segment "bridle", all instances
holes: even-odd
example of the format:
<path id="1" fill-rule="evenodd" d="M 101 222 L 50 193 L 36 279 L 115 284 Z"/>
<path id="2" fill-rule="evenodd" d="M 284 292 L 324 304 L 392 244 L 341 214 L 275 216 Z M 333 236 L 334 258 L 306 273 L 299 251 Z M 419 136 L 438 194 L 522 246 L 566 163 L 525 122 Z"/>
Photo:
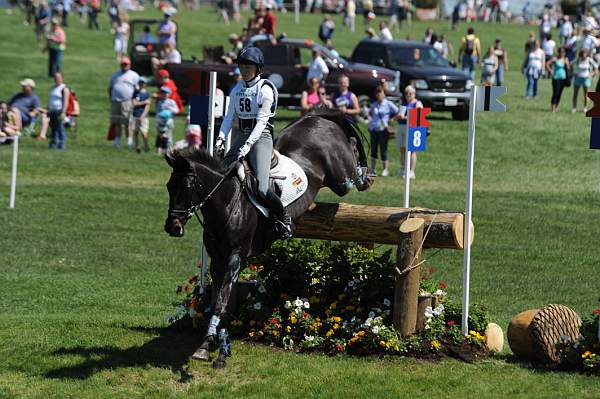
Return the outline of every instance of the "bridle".
<path id="1" fill-rule="evenodd" d="M 168 209 L 168 213 L 169 217 L 173 217 L 179 219 L 184 218 L 187 220 L 194 214 L 200 224 L 204 227 L 204 224 L 198 214 L 198 211 L 211 199 L 213 195 L 229 176 L 234 167 L 230 167 L 215 186 L 199 203 L 195 204 L 192 197 L 191 206 L 186 209 Z M 171 176 L 183 176 L 192 178 L 193 186 L 193 195 L 194 193 L 201 199 L 204 187 L 198 179 L 198 176 L 192 172 L 184 173 L 176 172 L 172 172 Z"/>

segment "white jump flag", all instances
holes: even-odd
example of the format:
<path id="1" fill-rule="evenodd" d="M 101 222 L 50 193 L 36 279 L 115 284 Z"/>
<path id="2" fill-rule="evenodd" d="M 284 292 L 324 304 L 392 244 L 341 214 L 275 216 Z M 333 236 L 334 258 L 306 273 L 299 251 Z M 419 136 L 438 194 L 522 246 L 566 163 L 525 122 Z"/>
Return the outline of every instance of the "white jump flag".
<path id="1" fill-rule="evenodd" d="M 506 87 L 482 86 L 475 86 L 471 88 L 469 114 L 467 153 L 467 188 L 465 204 L 464 237 L 463 287 L 462 310 L 462 330 L 463 334 L 467 334 L 469 330 L 468 322 L 469 308 L 470 273 L 471 232 L 472 208 L 473 174 L 475 139 L 475 117 L 476 111 L 506 112 L 506 106 L 497 99 L 506 92 Z"/>

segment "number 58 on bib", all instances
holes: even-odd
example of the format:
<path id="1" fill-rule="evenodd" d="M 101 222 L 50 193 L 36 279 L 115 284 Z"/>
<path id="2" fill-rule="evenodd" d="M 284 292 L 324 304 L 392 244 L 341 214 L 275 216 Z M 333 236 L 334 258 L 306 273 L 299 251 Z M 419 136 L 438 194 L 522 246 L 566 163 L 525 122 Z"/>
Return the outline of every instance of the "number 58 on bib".
<path id="1" fill-rule="evenodd" d="M 408 145 L 407 149 L 412 152 L 419 151 L 426 151 L 426 147 L 427 127 L 410 127 L 408 134 Z"/>

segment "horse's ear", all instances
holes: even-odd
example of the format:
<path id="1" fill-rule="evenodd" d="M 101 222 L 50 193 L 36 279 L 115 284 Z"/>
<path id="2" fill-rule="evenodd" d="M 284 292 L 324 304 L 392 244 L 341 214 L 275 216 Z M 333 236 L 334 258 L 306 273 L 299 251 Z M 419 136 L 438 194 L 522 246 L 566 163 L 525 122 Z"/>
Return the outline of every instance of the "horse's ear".
<path id="1" fill-rule="evenodd" d="M 173 169 L 175 166 L 176 159 L 173 155 L 172 151 L 167 151 L 164 155 L 166 161 Z"/>

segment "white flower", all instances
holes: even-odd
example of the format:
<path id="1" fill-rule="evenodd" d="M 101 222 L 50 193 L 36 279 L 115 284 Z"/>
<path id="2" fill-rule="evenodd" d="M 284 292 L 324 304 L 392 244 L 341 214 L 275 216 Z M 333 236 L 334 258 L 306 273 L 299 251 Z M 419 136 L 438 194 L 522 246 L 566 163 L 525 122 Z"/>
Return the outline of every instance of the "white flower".
<path id="1" fill-rule="evenodd" d="M 302 307 L 303 305 L 303 301 L 301 299 L 297 298 L 294 302 L 295 303 L 293 303 L 295 307 Z"/>
<path id="2" fill-rule="evenodd" d="M 383 300 L 383 304 L 388 307 L 391 305 L 391 301 L 390 300 L 386 298 L 386 299 Z"/>
<path id="3" fill-rule="evenodd" d="M 315 337 L 313 336 L 304 336 L 304 340 L 307 342 L 311 342 L 314 341 Z"/>
<path id="4" fill-rule="evenodd" d="M 197 313 L 195 309 L 194 308 L 190 308 L 189 311 L 189 313 L 188 311 L 190 317 L 194 317 Z"/>
<path id="5" fill-rule="evenodd" d="M 261 293 L 266 293 L 267 291 L 265 287 L 263 286 L 265 285 L 260 284 L 258 288 L 258 292 Z"/>
<path id="6" fill-rule="evenodd" d="M 303 303 L 305 309 L 309 309 L 310 307 L 310 303 L 307 301 L 305 301 L 304 304 Z"/>
<path id="7" fill-rule="evenodd" d="M 374 322 L 381 323 L 382 323 L 383 320 L 382 317 L 379 316 L 375 318 L 374 321 Z"/>
<path id="8" fill-rule="evenodd" d="M 367 318 L 369 319 L 366 319 L 363 325 L 363 327 L 368 327 L 370 326 L 372 322 L 372 318 Z"/>
<path id="9" fill-rule="evenodd" d="M 352 323 L 355 322 L 356 318 L 356 316 L 353 316 L 351 320 L 350 320 Z"/>
<path id="10" fill-rule="evenodd" d="M 288 299 L 288 301 L 286 301 L 284 306 L 286 309 L 290 309 L 291 305 L 291 303 Z"/>
<path id="11" fill-rule="evenodd" d="M 441 304 L 438 306 L 432 311 L 433 315 L 437 316 L 441 316 L 442 315 L 444 311 L 444 307 L 443 304 Z"/>
<path id="12" fill-rule="evenodd" d="M 439 290 L 435 291 L 433 295 L 437 297 L 445 297 L 447 296 L 446 292 L 441 289 L 437 289 Z"/>
<path id="13" fill-rule="evenodd" d="M 369 319 L 371 319 L 375 317 L 375 313 L 372 311 L 370 311 L 368 317 L 369 315 Z"/>
<path id="14" fill-rule="evenodd" d="M 428 319 L 432 318 L 434 316 L 432 307 L 431 306 L 427 306 L 424 313 L 425 317 Z"/>
<path id="15" fill-rule="evenodd" d="M 262 303 L 258 302 L 254 304 L 253 307 L 256 310 L 260 310 L 261 308 L 261 304 Z"/>
<path id="16" fill-rule="evenodd" d="M 371 330 L 373 334 L 377 335 L 377 333 L 378 335 L 380 330 L 379 326 L 374 326 Z"/>

